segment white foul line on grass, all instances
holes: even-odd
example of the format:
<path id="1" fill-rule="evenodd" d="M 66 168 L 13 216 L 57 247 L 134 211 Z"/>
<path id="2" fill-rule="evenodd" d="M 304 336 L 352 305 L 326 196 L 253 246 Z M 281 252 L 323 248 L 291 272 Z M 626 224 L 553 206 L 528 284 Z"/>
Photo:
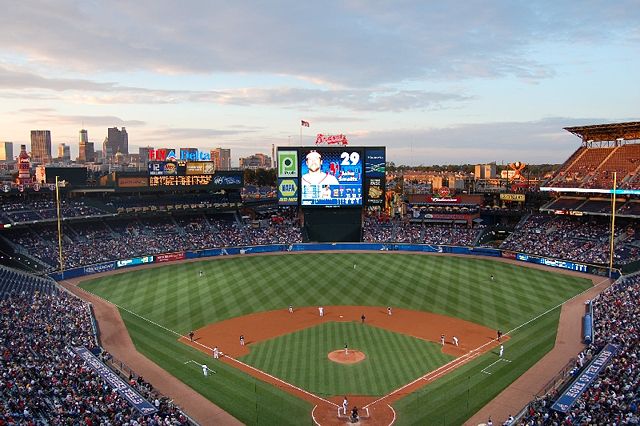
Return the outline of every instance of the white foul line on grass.
<path id="1" fill-rule="evenodd" d="M 225 354 L 224 357 L 248 368 L 266 376 L 282 384 L 319 400 L 337 407 L 339 405 L 332 402 L 282 380 L 265 372 L 238 360 Z M 177 336 L 188 338 L 188 337 L 166 327 L 142 316 L 126 308 L 122 307 L 115 303 L 106 300 L 99 296 L 87 291 L 90 294 L 106 302 L 135 316 L 160 328 Z M 198 342 L 193 342 L 202 347 L 210 351 L 214 348 L 209 347 Z M 87 290 L 82 289 L 83 291 Z"/>
<path id="2" fill-rule="evenodd" d="M 484 370 L 488 370 L 493 365 L 502 361 L 503 362 L 511 363 L 512 361 L 503 358 L 499 358 L 499 359 L 489 365 L 482 370 L 481 371 L 482 373 L 490 375 L 493 373 Z"/>
<path id="3" fill-rule="evenodd" d="M 476 357 L 482 355 L 478 352 L 488 345 L 494 343 L 498 339 L 493 339 L 478 347 L 440 367 L 391 392 L 388 394 L 366 405 L 365 407 L 371 406 L 395 394 L 421 380 L 429 380 L 437 378 L 448 371 L 458 366 L 450 367 L 454 364 L 457 364 L 458 361 L 465 361 L 462 363 L 465 363 Z M 519 329 L 562 306 L 564 304 L 580 296 L 594 288 L 596 288 L 607 281 L 609 279 L 604 277 L 601 281 L 557 305 L 549 309 L 533 318 L 505 333 L 505 335 L 510 335 Z M 431 377 L 430 377 L 433 373 L 437 373 Z"/>

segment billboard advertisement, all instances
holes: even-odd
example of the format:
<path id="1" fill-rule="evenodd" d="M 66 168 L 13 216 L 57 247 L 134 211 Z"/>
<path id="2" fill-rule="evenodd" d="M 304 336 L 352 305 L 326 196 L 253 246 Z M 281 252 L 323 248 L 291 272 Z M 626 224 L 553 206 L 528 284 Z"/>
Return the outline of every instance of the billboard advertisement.
<path id="1" fill-rule="evenodd" d="M 116 267 L 118 268 L 130 266 L 140 265 L 144 264 L 153 263 L 154 259 L 154 256 L 146 256 L 142 257 L 138 257 L 129 259 L 122 260 L 118 260 L 116 263 Z"/>
<path id="2" fill-rule="evenodd" d="M 215 173 L 215 162 L 206 162 L 186 162 L 186 175 L 210 175 Z"/>
<path id="3" fill-rule="evenodd" d="M 367 177 L 366 180 L 365 190 L 366 202 L 367 205 L 376 206 L 383 206 L 385 198 L 384 196 L 385 180 L 384 178 L 371 178 Z"/>
<path id="4" fill-rule="evenodd" d="M 149 186 L 149 179 L 146 177 L 118 177 L 117 182 L 117 186 L 121 188 L 146 187 Z"/>
<path id="5" fill-rule="evenodd" d="M 278 150 L 278 164 L 278 177 L 287 178 L 285 177 L 294 178 L 298 178 L 298 160 L 297 151 L 293 150 Z"/>
<path id="6" fill-rule="evenodd" d="M 301 206 L 363 206 L 363 149 L 335 148 L 317 148 L 313 149 L 307 148 L 300 148 L 300 176 Z"/>
<path id="7" fill-rule="evenodd" d="M 160 162 L 157 161 L 153 162 L 148 162 L 148 171 L 150 176 L 175 176 L 180 174 L 179 172 L 178 163 L 169 161 L 165 162 Z"/>
<path id="8" fill-rule="evenodd" d="M 379 148 L 366 148 L 365 153 L 365 174 L 367 177 L 384 178 L 385 176 L 386 155 L 384 146 Z"/>
<path id="9" fill-rule="evenodd" d="M 278 178 L 277 189 L 278 200 L 278 204 L 283 206 L 290 205 L 298 205 L 298 179 L 294 178 L 290 179 L 282 178 Z"/>
<path id="10" fill-rule="evenodd" d="M 244 176 L 242 171 L 217 171 L 213 177 L 213 184 L 216 188 L 223 189 L 239 189 L 243 187 L 244 181 Z"/>

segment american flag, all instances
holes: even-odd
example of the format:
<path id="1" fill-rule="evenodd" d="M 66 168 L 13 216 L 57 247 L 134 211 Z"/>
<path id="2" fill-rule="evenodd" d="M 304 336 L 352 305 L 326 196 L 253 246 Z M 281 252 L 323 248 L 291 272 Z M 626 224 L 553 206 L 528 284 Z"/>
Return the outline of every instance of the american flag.
<path id="1" fill-rule="evenodd" d="M 301 120 L 301 126 L 305 127 L 309 127 L 310 125 L 308 121 Z"/>

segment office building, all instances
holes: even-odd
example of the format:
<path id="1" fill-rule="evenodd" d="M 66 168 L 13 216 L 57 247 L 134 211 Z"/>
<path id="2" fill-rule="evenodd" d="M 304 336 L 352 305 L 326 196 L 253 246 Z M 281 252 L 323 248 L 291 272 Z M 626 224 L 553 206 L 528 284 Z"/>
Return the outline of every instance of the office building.
<path id="1" fill-rule="evenodd" d="M 269 169 L 271 166 L 271 159 L 268 155 L 260 153 L 255 154 L 244 158 L 239 158 L 239 164 L 241 169 Z"/>
<path id="2" fill-rule="evenodd" d="M 0 142 L 0 162 L 10 162 L 15 160 L 13 155 L 13 142 L 9 142 L 5 141 L 6 142 Z"/>
<path id="3" fill-rule="evenodd" d="M 119 152 L 124 155 L 129 154 L 128 145 L 128 134 L 124 126 L 121 131 L 116 127 L 112 128 L 108 128 L 108 134 L 103 143 L 103 154 L 106 160 L 110 160 Z"/>
<path id="4" fill-rule="evenodd" d="M 51 144 L 51 134 L 49 130 L 31 130 L 31 159 L 33 163 L 47 164 L 51 162 L 52 155 L 51 154 L 52 149 Z"/>
<path id="5" fill-rule="evenodd" d="M 216 148 L 210 151 L 211 159 L 215 164 L 215 169 L 225 171 L 231 170 L 231 149 Z"/>
<path id="6" fill-rule="evenodd" d="M 88 134 L 87 130 L 83 129 L 82 128 L 79 132 L 79 149 L 78 162 L 79 162 L 83 163 L 88 161 L 87 156 L 87 154 Z"/>
<path id="7" fill-rule="evenodd" d="M 61 143 L 59 144 L 58 145 L 58 151 L 57 160 L 63 162 L 71 162 L 70 146 L 65 144 L 66 143 Z"/>

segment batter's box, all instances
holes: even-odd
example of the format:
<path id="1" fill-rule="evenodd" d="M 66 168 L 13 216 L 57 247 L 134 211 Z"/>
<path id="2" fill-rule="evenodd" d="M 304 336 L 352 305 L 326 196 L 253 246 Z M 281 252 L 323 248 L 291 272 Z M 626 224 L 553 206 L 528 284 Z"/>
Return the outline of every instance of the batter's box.
<path id="1" fill-rule="evenodd" d="M 486 367 L 481 371 L 482 373 L 491 375 L 492 373 L 489 371 L 488 371 L 491 367 L 500 362 L 502 362 L 511 363 L 512 361 L 502 358 L 500 358 L 494 362 Z"/>

